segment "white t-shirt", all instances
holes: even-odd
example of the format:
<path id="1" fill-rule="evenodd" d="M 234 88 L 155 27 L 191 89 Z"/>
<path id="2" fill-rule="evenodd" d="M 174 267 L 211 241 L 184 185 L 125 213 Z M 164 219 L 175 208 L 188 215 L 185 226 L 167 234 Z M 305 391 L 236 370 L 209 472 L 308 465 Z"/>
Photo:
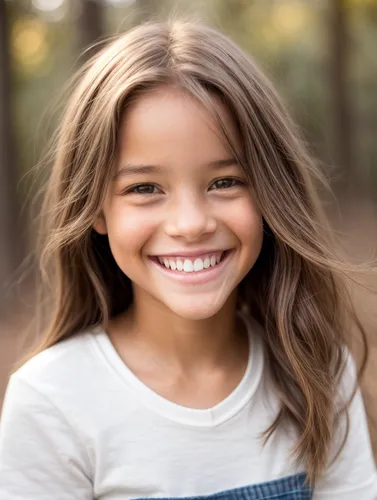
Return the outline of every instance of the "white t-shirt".
<path id="1" fill-rule="evenodd" d="M 182 407 L 158 395 L 137 379 L 120 358 L 105 332 L 98 328 L 66 340 L 42 352 L 28 362 L 11 377 L 5 397 L 0 428 L 0 500 L 34 499 L 39 500 L 121 500 L 152 497 L 165 498 L 200 497 L 210 495 L 211 500 L 262 500 L 267 499 L 280 500 L 377 500 L 377 478 L 362 400 L 359 392 L 352 404 L 349 436 L 343 451 L 327 471 L 312 494 L 303 484 L 304 470 L 296 467 L 290 453 L 295 440 L 295 432 L 288 426 L 278 429 L 264 447 L 259 435 L 271 424 L 278 410 L 278 401 L 265 376 L 262 335 L 259 326 L 253 321 L 249 326 L 251 348 L 247 369 L 241 382 L 227 398 L 212 408 L 203 410 Z M 347 377 L 355 375 L 347 373 L 345 387 L 352 382 Z M 338 444 L 334 438 L 334 451 Z"/>

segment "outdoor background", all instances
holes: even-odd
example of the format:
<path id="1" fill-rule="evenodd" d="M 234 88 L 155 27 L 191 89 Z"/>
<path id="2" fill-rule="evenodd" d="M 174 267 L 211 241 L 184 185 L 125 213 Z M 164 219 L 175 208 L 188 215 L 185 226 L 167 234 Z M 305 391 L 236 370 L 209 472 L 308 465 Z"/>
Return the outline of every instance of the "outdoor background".
<path id="1" fill-rule="evenodd" d="M 125 30 L 150 17 L 165 18 L 172 10 L 177 14 L 194 14 L 226 32 L 256 59 L 275 84 L 301 128 L 313 152 L 318 158 L 331 181 L 336 198 L 323 201 L 353 261 L 364 261 L 372 257 L 377 247 L 377 0 L 69 0 L 0 0 L 0 406 L 12 364 L 22 353 L 22 336 L 33 315 L 34 291 L 30 261 L 25 260 L 32 248 L 35 234 L 31 223 L 36 215 L 30 202 L 41 181 L 29 173 L 37 163 L 46 144 L 56 126 L 59 113 L 50 113 L 51 109 L 64 105 L 59 94 L 70 76 L 93 50 L 83 51 L 95 41 Z M 362 387 L 368 413 L 374 448 L 377 455 L 377 311 L 377 297 L 360 288 L 355 289 L 354 296 L 371 344 L 369 365 Z"/>

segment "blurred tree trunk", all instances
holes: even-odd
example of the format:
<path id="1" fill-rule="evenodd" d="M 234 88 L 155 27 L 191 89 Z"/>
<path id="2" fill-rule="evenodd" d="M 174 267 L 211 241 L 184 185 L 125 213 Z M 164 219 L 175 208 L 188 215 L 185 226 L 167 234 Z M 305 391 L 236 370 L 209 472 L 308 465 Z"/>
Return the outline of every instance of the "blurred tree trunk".
<path id="1" fill-rule="evenodd" d="M 92 45 L 104 36 L 104 4 L 103 0 L 80 0 L 80 12 L 78 18 L 79 44 L 79 49 L 80 53 L 85 52 L 83 56 L 85 60 L 90 58 L 99 49 Z"/>
<path id="2" fill-rule="evenodd" d="M 342 175 L 344 172 L 344 179 L 349 186 L 357 180 L 357 174 L 354 153 L 354 131 L 352 128 L 352 107 L 349 92 L 349 75 L 348 71 L 349 55 L 349 39 L 347 27 L 346 0 L 331 0 L 329 5 L 330 13 L 329 27 L 330 35 L 330 58 L 329 71 L 333 108 L 334 150 L 333 152 L 336 164 L 342 169 Z"/>
<path id="3" fill-rule="evenodd" d="M 25 249 L 24 245 L 25 241 L 23 236 L 26 232 L 27 223 L 25 220 L 23 229 L 20 223 L 20 194 L 17 194 L 16 189 L 19 178 L 15 151 L 16 151 L 12 120 L 11 64 L 10 60 L 9 35 L 6 10 L 7 8 L 5 0 L 0 0 L 0 313 L 3 315 L 7 309 L 9 300 L 13 298 L 12 292 L 15 288 L 11 287 L 16 271 L 21 262 Z"/>

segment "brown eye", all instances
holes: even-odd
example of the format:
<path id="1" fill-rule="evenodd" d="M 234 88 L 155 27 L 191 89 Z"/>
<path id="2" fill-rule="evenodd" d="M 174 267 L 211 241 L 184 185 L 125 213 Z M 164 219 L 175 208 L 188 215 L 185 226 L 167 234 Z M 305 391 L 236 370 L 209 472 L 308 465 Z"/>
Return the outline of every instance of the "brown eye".
<path id="1" fill-rule="evenodd" d="M 215 181 L 213 183 L 210 187 L 210 189 L 224 189 L 233 187 L 233 186 L 241 184 L 240 181 L 237 180 L 233 178 L 223 178 Z"/>
<path id="2" fill-rule="evenodd" d="M 158 187 L 153 184 L 141 184 L 131 187 L 127 192 L 127 193 L 146 194 L 154 194 L 158 192 Z"/>

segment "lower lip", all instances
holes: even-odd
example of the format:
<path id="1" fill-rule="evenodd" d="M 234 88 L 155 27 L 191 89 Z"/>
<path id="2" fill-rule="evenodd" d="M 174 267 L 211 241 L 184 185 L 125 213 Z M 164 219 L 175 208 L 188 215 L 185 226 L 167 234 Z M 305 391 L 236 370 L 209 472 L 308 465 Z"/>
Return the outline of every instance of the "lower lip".
<path id="1" fill-rule="evenodd" d="M 220 263 L 213 267 L 208 268 L 200 271 L 188 273 L 183 271 L 174 271 L 165 267 L 154 260 L 150 257 L 150 261 L 163 273 L 170 278 L 182 283 L 187 284 L 193 284 L 193 285 L 206 283 L 215 279 L 219 276 L 232 255 L 233 251 L 228 251 L 227 253 L 220 262 Z"/>

